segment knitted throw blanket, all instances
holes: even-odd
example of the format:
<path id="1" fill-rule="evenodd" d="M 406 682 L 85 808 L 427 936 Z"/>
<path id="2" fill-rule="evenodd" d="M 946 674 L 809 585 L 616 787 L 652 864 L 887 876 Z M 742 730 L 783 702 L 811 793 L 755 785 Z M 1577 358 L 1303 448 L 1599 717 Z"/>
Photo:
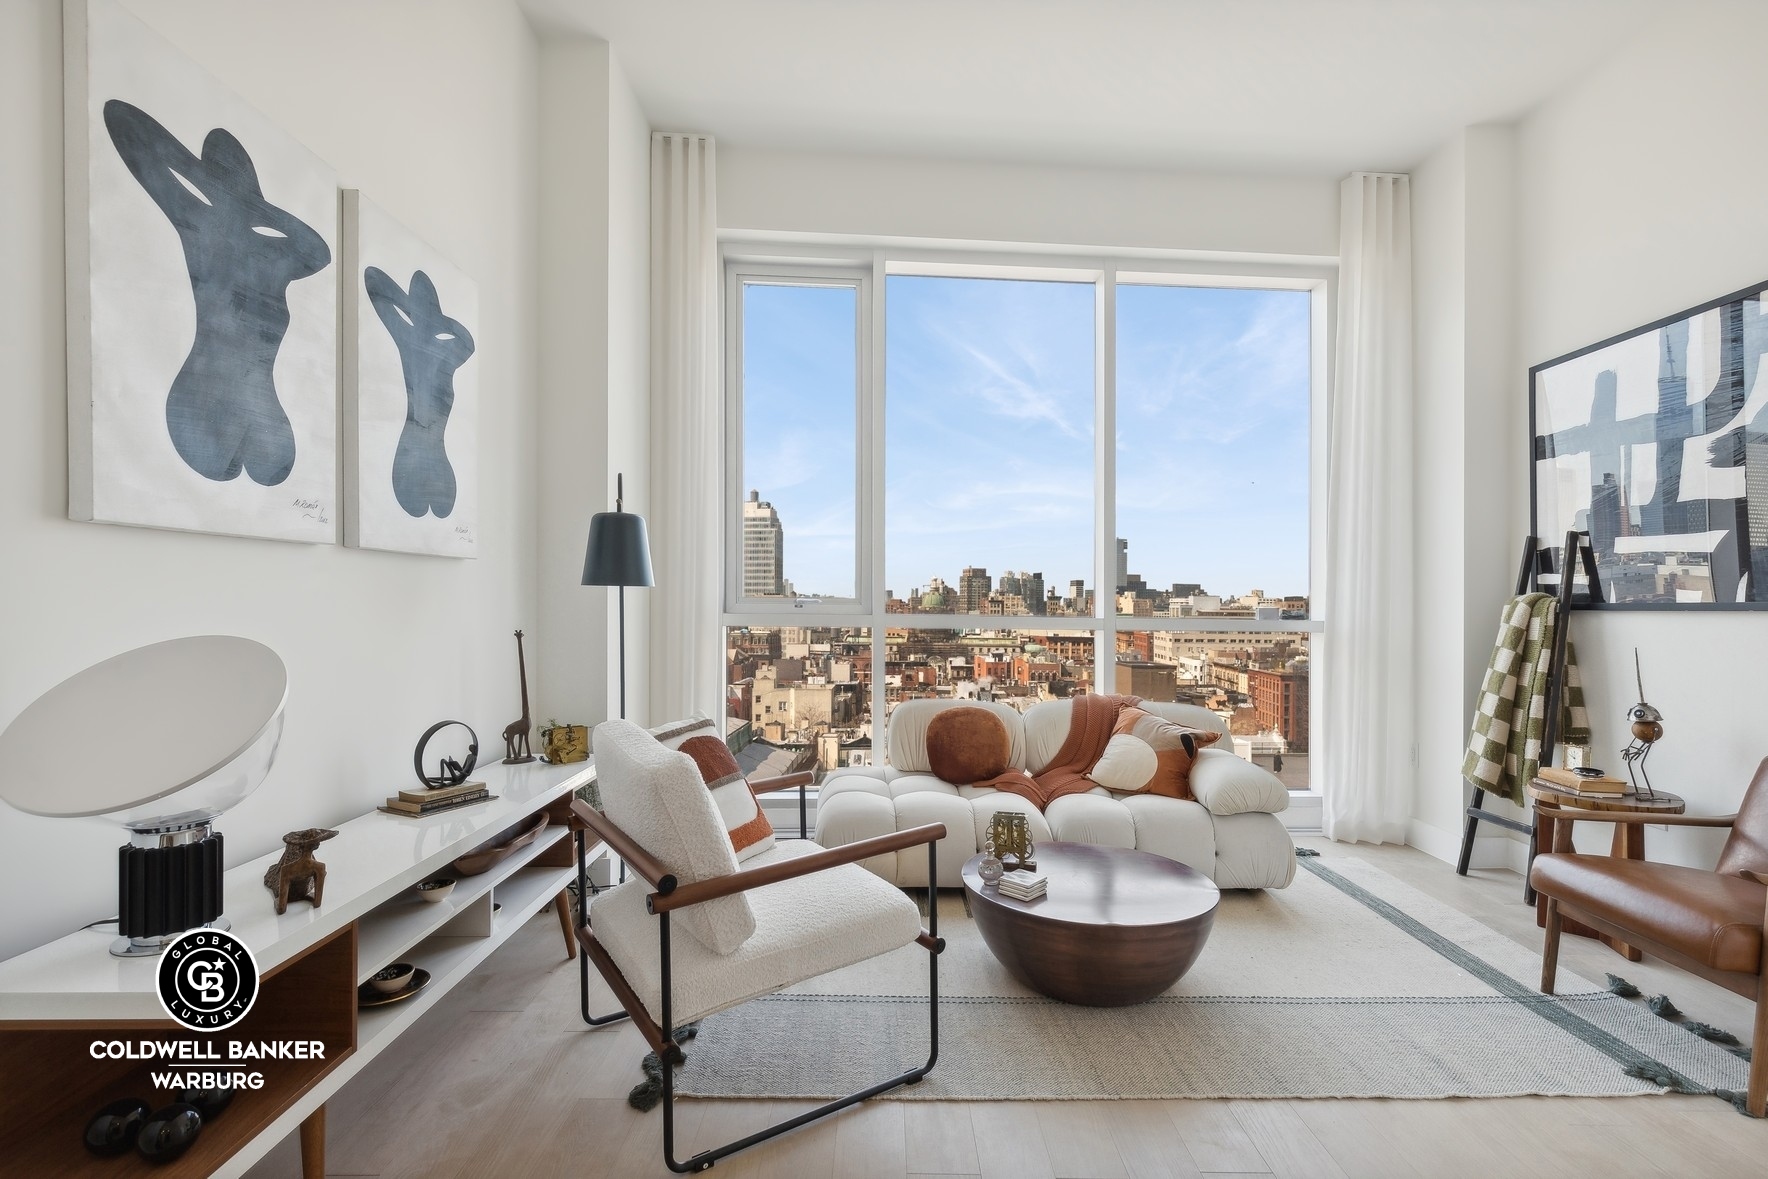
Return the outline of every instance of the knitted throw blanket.
<path id="1" fill-rule="evenodd" d="M 978 783 L 1026 798 L 1041 811 L 1058 797 L 1090 791 L 1096 784 L 1087 775 L 1103 754 L 1122 710 L 1140 704 L 1140 699 L 1132 696 L 1090 694 L 1075 698 L 1069 730 L 1056 756 L 1042 772 L 1034 777 L 1021 771 L 1013 771 L 984 783 Z"/>
<path id="2" fill-rule="evenodd" d="M 1494 650 L 1477 703 L 1462 773 L 1473 786 L 1501 795 L 1520 805 L 1525 803 L 1524 786 L 1537 775 L 1545 754 L 1550 760 L 1553 750 L 1544 750 L 1549 667 L 1559 620 L 1557 599 L 1551 594 L 1531 593 L 1512 599 L 1503 609 Z M 1558 733 L 1559 744 L 1580 745 L 1590 742 L 1589 723 L 1574 648 L 1568 638 Z"/>

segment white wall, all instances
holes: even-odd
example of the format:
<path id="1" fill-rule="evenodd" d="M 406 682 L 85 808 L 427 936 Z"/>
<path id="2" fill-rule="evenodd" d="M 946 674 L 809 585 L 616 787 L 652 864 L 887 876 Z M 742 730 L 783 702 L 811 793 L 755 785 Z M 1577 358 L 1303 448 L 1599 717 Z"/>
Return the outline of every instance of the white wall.
<path id="1" fill-rule="evenodd" d="M 626 510 L 644 514 L 648 508 L 649 127 L 607 42 L 557 34 L 543 42 L 540 53 L 541 185 L 541 395 L 540 619 L 556 653 L 543 670 L 538 696 L 548 717 L 592 726 L 619 711 L 618 618 L 615 591 L 580 585 L 591 516 L 615 506 L 616 474 L 625 473 Z M 629 718 L 644 721 L 648 688 L 648 591 L 626 591 L 628 650 L 627 693 Z"/>
<path id="2" fill-rule="evenodd" d="M 1517 544 L 1527 527 L 1526 367 L 1768 278 L 1768 233 L 1763 233 L 1762 194 L 1768 190 L 1768 143 L 1761 128 L 1761 46 L 1768 41 L 1768 6 L 1733 3 L 1687 3 L 1640 35 L 1591 76 L 1528 116 L 1518 128 L 1519 285 L 1516 321 L 1519 355 L 1511 374 L 1510 485 L 1517 490 L 1510 531 Z M 1576 614 L 1572 634 L 1582 662 L 1599 764 L 1620 768 L 1624 709 L 1635 700 L 1631 651 L 1639 647 L 1648 697 L 1664 712 L 1667 735 L 1651 758 L 1654 782 L 1688 798 L 1690 812 L 1724 813 L 1733 809 L 1768 744 L 1760 710 L 1768 690 L 1768 613 L 1624 613 Z M 1652 857 L 1710 866 L 1721 834 L 1653 831 Z"/>
<path id="3" fill-rule="evenodd" d="M 1482 125 L 1463 129 L 1413 171 L 1416 414 L 1414 428 L 1417 451 L 1414 673 L 1418 694 L 1413 818 L 1407 841 L 1448 859 L 1457 853 L 1464 805 L 1470 794 L 1459 775 L 1469 721 L 1489 654 L 1501 602 L 1511 590 L 1517 558 L 1508 535 L 1511 495 L 1507 462 L 1512 411 L 1508 376 L 1513 368 L 1512 314 L 1514 305 L 1513 130 L 1508 126 Z M 1503 828 L 1483 827 L 1473 863 L 1484 867 L 1514 862 Z M 1494 799 L 1487 809 L 1519 818 L 1522 812 Z"/>
<path id="4" fill-rule="evenodd" d="M 536 624 L 536 214 L 537 42 L 515 5 L 497 0 L 305 0 L 299 4 L 241 4 L 218 0 L 131 0 L 138 15 L 314 151 L 479 282 L 481 558 L 469 562 L 75 523 L 66 520 L 60 3 L 56 0 L 9 0 L 0 7 L 0 261 L 0 354 L 7 361 L 0 455 L 0 726 L 61 678 L 124 649 L 177 635 L 226 631 L 261 639 L 280 652 L 292 672 L 287 728 L 279 763 L 262 789 L 222 819 L 231 865 L 272 850 L 287 829 L 334 823 L 363 812 L 410 777 L 410 747 L 427 724 L 456 716 L 477 727 L 485 756 L 498 756 L 500 728 L 518 713 L 512 629 L 530 628 L 530 675 L 559 656 Z M 0 806 L 0 896 L 10 899 L 0 930 L 1 957 L 115 912 L 115 828 L 32 818 Z M 130 750 L 104 747 L 103 718 L 95 718 L 93 744 L 68 756 L 107 758 L 126 774 Z"/>
<path id="5" fill-rule="evenodd" d="M 1527 370 L 1530 366 L 1768 277 L 1768 236 L 1761 232 L 1760 194 L 1768 185 L 1768 152 L 1749 111 L 1758 103 L 1756 47 L 1768 36 L 1768 10 L 1754 4 L 1690 3 L 1645 30 L 1591 73 L 1508 128 L 1468 128 L 1415 170 L 1420 472 L 1419 602 L 1420 764 L 1411 841 L 1448 860 L 1458 846 L 1460 751 L 1502 596 L 1509 593 L 1528 520 Z M 1652 756 L 1653 782 L 1687 798 L 1691 812 L 1729 813 L 1768 747 L 1757 713 L 1768 687 L 1768 613 L 1577 612 L 1571 620 L 1594 730 L 1593 761 L 1618 771 L 1627 735 L 1623 710 L 1635 700 L 1631 651 L 1640 648 L 1649 698 L 1666 714 L 1667 737 Z M 1652 858 L 1709 866 L 1724 836 L 1711 832 L 1653 831 Z M 1487 846 L 1474 862 L 1521 862 L 1516 849 Z M 1592 824 L 1579 837 L 1587 851 L 1604 846 L 1609 832 Z"/>
<path id="6" fill-rule="evenodd" d="M 1338 178 L 1238 176 L 1030 166 L 924 159 L 783 152 L 719 146 L 718 219 L 721 232 L 795 235 L 824 234 L 894 238 L 1336 258 Z"/>

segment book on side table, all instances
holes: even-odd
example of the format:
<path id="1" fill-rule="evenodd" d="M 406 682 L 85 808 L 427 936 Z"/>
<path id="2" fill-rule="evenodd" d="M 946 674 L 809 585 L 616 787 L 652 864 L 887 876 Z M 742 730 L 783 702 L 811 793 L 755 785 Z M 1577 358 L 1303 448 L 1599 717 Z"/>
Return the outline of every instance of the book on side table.
<path id="1" fill-rule="evenodd" d="M 1539 768 L 1538 775 L 1540 779 L 1559 789 L 1583 795 L 1619 795 L 1627 793 L 1631 787 L 1627 781 L 1605 774 L 1598 777 L 1584 776 L 1571 769 L 1550 766 Z"/>

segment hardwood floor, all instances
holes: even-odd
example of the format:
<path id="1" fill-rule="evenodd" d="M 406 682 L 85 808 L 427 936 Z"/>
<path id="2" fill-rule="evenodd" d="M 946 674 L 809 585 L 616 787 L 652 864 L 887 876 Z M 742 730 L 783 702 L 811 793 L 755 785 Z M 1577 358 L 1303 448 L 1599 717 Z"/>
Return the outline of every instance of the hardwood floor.
<path id="1" fill-rule="evenodd" d="M 710 1172 L 726 1179 L 973 1176 L 1006 1179 L 1214 1179 L 1421 1179 L 1755 1177 L 1768 1173 L 1768 1122 L 1748 1119 L 1712 1098 L 1666 1096 L 1638 1098 L 1529 1098 L 1434 1101 L 1331 1100 L 1319 1101 L 873 1102 L 721 1162 Z M 660 1116 L 637 1114 L 624 1103 L 644 1047 L 629 1023 L 590 1033 L 577 1020 L 576 966 L 564 960 L 549 907 L 329 1105 L 328 1176 L 551 1177 L 590 1179 L 662 1176 Z M 1348 848 L 1305 837 L 1327 857 L 1359 856 L 1536 950 L 1541 940 L 1514 874 L 1493 870 L 1458 879 L 1448 866 L 1410 848 Z M 1629 964 L 1593 940 L 1567 937 L 1560 961 L 1588 978 L 1621 973 L 1650 993 L 1666 992 L 1696 1017 L 1747 1037 L 1754 1005 L 1711 984 L 1651 961 Z M 679 1155 L 734 1138 L 811 1103 L 685 1101 L 678 1108 Z M 291 1179 L 301 1173 L 293 1135 L 250 1172 L 252 1179 Z"/>

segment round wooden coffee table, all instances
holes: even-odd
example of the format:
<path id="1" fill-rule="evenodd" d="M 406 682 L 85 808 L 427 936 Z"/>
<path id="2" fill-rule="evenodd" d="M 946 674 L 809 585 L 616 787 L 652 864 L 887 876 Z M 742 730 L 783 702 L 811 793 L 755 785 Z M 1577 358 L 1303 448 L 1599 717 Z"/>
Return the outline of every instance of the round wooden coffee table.
<path id="1" fill-rule="evenodd" d="M 971 857 L 961 872 L 974 920 L 993 954 L 1018 980 L 1042 994 L 1065 1002 L 1093 1006 L 1119 1006 L 1143 1002 L 1167 990 L 1190 969 L 1206 942 L 1221 895 L 1212 880 L 1184 864 L 1147 852 L 1077 843 L 1049 842 L 1035 845 L 1036 868 L 1049 879 L 1047 896 L 1021 903 L 983 885 L 977 870 L 983 856 Z"/>

